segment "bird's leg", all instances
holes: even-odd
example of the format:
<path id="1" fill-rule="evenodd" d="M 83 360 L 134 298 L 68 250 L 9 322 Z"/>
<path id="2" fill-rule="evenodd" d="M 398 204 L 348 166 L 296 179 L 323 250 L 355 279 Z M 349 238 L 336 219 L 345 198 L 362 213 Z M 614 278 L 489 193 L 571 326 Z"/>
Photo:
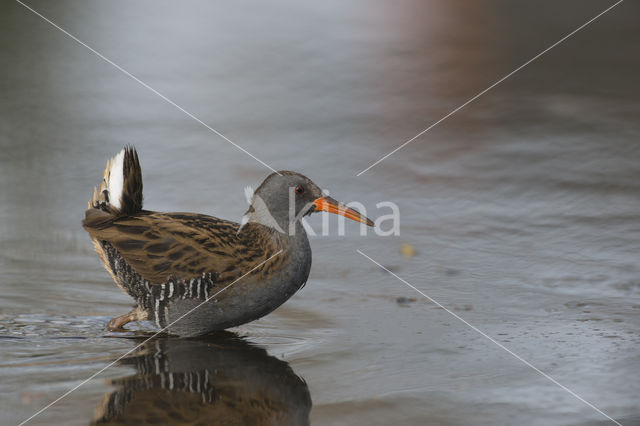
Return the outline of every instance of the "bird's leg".
<path id="1" fill-rule="evenodd" d="M 130 322 L 142 320 L 146 318 L 146 314 L 145 316 L 138 307 L 126 314 L 116 317 L 110 320 L 106 328 L 110 331 L 123 331 L 123 326 Z"/>

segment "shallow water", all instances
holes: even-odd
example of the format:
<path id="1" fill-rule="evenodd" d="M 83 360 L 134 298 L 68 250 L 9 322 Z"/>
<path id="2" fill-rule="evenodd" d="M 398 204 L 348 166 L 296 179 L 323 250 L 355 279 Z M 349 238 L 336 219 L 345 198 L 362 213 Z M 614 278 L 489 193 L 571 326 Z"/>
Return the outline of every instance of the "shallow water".
<path id="1" fill-rule="evenodd" d="M 312 237 L 313 267 L 307 286 L 273 314 L 225 335 L 193 340 L 160 338 L 147 343 L 33 419 L 29 424 L 86 424 L 93 421 L 140 422 L 140 412 L 160 424 L 210 417 L 233 424 L 264 421 L 264 413 L 277 413 L 277 423 L 352 424 L 605 424 L 606 418 L 357 253 L 359 249 L 622 424 L 640 424 L 640 196 L 640 112 L 638 4 L 626 2 L 360 177 L 357 173 L 608 6 L 600 1 L 552 3 L 486 1 L 478 2 L 323 2 L 314 5 L 283 1 L 260 4 L 193 2 L 28 2 L 31 6 L 273 167 L 302 171 L 343 201 L 357 200 L 367 206 L 370 218 L 389 213 L 375 204 L 390 199 L 402 210 L 400 237 L 359 236 L 357 223 L 347 227 L 347 236 Z M 104 331 L 107 320 L 128 310 L 133 302 L 109 280 L 80 225 L 86 203 L 107 159 L 127 143 L 134 143 L 140 153 L 145 183 L 145 206 L 153 210 L 201 212 L 237 220 L 246 209 L 242 188 L 259 183 L 268 170 L 19 5 L 8 0 L 0 5 L 0 402 L 0 424 L 19 423 L 137 345 L 154 328 L 142 323 L 124 335 Z M 414 258 L 399 253 L 404 242 L 416 248 Z M 250 399 L 255 410 L 240 408 Z M 320 216 L 309 222 L 320 230 Z"/>

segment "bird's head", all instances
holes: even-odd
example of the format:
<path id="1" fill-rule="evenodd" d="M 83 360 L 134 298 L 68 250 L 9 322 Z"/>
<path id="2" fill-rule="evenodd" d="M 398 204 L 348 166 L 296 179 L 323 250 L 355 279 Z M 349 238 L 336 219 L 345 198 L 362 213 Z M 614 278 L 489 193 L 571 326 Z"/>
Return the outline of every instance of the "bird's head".
<path id="1" fill-rule="evenodd" d="M 370 226 L 374 226 L 373 222 L 355 210 L 348 207 L 326 195 L 321 188 L 308 178 L 300 173 L 289 171 L 281 171 L 270 174 L 252 194 L 247 194 L 251 206 L 243 218 L 243 224 L 249 222 L 257 222 L 274 228 L 282 232 L 287 232 L 289 225 L 297 223 L 301 218 L 314 212 L 325 211 L 341 215 L 353 220 L 364 223 Z"/>

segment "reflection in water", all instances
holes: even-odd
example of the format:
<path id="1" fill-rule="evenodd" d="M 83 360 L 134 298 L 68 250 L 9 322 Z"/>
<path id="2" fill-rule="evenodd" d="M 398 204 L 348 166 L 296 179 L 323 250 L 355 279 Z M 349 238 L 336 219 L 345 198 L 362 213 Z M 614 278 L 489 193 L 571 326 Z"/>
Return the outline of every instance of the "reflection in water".
<path id="1" fill-rule="evenodd" d="M 309 424 L 311 400 L 308 388 L 304 380 L 297 376 L 288 363 L 269 355 L 264 349 L 252 345 L 231 333 L 224 333 L 198 340 L 176 339 L 155 339 L 142 346 L 133 356 L 123 359 L 119 364 L 135 367 L 136 374 L 108 381 L 118 389 L 106 395 L 98 409 L 92 424 L 149 424 L 300 425 Z"/>

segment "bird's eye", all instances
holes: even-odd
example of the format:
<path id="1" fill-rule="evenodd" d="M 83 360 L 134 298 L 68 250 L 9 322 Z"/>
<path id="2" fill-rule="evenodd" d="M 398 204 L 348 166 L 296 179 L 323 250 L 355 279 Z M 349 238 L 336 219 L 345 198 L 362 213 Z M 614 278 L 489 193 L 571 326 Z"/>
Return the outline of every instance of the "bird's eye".
<path id="1" fill-rule="evenodd" d="M 304 193 L 304 187 L 300 185 L 297 185 L 295 188 L 295 192 L 298 194 L 300 194 Z"/>

